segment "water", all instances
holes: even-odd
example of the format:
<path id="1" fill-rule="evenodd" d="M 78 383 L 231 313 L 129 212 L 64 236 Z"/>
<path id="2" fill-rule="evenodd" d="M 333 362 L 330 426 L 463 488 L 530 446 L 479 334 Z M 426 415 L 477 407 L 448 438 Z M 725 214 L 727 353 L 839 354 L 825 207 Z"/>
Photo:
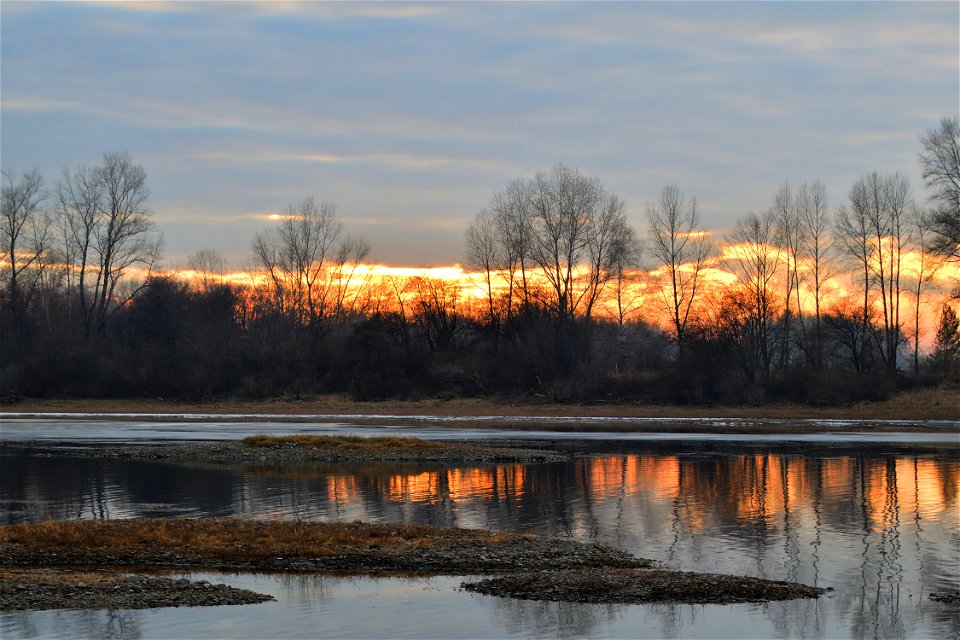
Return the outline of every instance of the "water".
<path id="1" fill-rule="evenodd" d="M 566 440 L 675 441 L 680 440 L 758 442 L 777 442 L 924 443 L 960 444 L 957 422 L 947 421 L 868 421 L 838 420 L 834 421 L 716 418 L 692 418 L 655 421 L 647 418 L 602 418 L 602 424 L 614 424 L 626 427 L 648 425 L 653 422 L 669 427 L 735 427 L 762 428 L 772 426 L 801 426 L 815 424 L 837 427 L 837 432 L 787 433 L 706 433 L 603 431 L 561 431 L 531 428 L 468 428 L 430 425 L 440 422 L 455 424 L 459 421 L 481 422 L 502 419 L 495 417 L 450 418 L 437 416 L 383 416 L 384 424 L 360 425 L 330 420 L 322 421 L 288 422 L 247 414 L 233 414 L 237 418 L 245 418 L 242 422 L 225 421 L 230 415 L 211 421 L 202 418 L 213 414 L 183 414 L 179 420 L 159 419 L 157 414 L 130 414 L 144 419 L 124 420 L 105 418 L 65 419 L 63 414 L 5 414 L 0 427 L 0 440 L 68 441 L 80 443 L 97 443 L 232 440 L 256 434 L 276 435 L 297 434 L 332 435 L 405 436 L 432 439 L 484 440 L 494 438 L 513 438 Z M 573 422 L 589 423 L 591 418 L 543 417 L 510 417 L 511 422 L 560 428 Z M 901 431 L 874 431 L 878 427 L 903 429 Z M 342 419 L 357 418 L 361 416 L 328 416 Z M 917 431 L 921 427 L 937 429 L 931 432 Z"/>
<path id="2" fill-rule="evenodd" d="M 794 442 L 782 447 L 767 443 L 622 441 L 576 444 L 584 452 L 567 463 L 474 466 L 384 465 L 235 466 L 8 456 L 0 459 L 0 521 L 207 515 L 311 520 L 428 523 L 533 533 L 612 545 L 676 568 L 792 580 L 835 589 L 828 597 L 762 605 L 710 606 L 608 606 L 543 603 L 480 596 L 458 590 L 463 577 L 407 578 L 350 578 L 265 574 L 191 574 L 196 577 L 272 593 L 279 601 L 250 606 L 136 611 L 3 612 L 0 616 L 1 637 L 719 637 L 846 637 L 869 638 L 950 637 L 960 636 L 960 607 L 929 601 L 929 593 L 960 589 L 960 454 L 955 447 L 928 448 L 886 444 L 852 447 L 847 444 Z"/>

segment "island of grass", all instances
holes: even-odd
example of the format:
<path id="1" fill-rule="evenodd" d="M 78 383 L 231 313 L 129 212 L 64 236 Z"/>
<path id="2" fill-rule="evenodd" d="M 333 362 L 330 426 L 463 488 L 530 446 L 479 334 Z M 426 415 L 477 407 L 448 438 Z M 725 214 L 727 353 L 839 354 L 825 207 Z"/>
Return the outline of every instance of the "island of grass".
<path id="1" fill-rule="evenodd" d="M 816 597 L 825 590 L 803 585 L 764 580 L 654 570 L 651 562 L 605 546 L 526 535 L 444 527 L 353 523 L 316 523 L 207 518 L 203 519 L 141 519 L 110 521 L 58 521 L 0 526 L 0 564 L 9 573 L 12 569 L 109 570 L 251 570 L 317 572 L 344 574 L 497 575 L 513 579 L 464 585 L 481 593 L 513 597 L 582 602 L 734 602 Z M 29 591 L 0 581 L 4 606 L 17 607 L 17 592 Z M 643 583 L 656 584 L 656 588 L 642 588 Z M 585 589 L 593 594 L 584 598 Z"/>
<path id="2" fill-rule="evenodd" d="M 567 459 L 568 455 L 538 449 L 463 442 L 435 441 L 412 437 L 371 437 L 328 435 L 291 435 L 279 436 L 255 435 L 240 440 L 196 443 L 175 442 L 144 445 L 123 444 L 91 447 L 61 446 L 57 443 L 27 442 L 0 442 L 0 449 L 11 448 L 26 449 L 37 455 L 55 454 L 67 457 L 135 459 L 140 460 L 211 462 L 218 463 L 299 463 L 322 462 L 342 463 L 413 462 L 451 464 L 464 463 L 513 463 L 558 461 Z"/>

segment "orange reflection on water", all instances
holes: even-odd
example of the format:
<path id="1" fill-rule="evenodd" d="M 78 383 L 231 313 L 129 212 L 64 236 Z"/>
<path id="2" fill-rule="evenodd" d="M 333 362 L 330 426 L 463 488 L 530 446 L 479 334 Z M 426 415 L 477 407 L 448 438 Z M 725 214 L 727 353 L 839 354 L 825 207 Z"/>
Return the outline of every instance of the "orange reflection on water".
<path id="1" fill-rule="evenodd" d="M 740 528 L 778 529 L 828 512 L 861 522 L 865 530 L 880 532 L 894 528 L 906 520 L 934 521 L 955 516 L 960 499 L 959 464 L 915 457 L 865 458 L 851 456 L 821 458 L 762 453 L 702 458 L 681 455 L 619 454 L 579 458 L 574 462 L 568 485 L 559 477 L 536 472 L 536 467 L 519 464 L 388 474 L 372 484 L 362 481 L 363 475 L 337 475 L 329 477 L 326 489 L 328 500 L 342 504 L 365 499 L 361 494 L 372 491 L 393 502 L 424 504 L 455 504 L 462 507 L 521 499 L 530 504 L 566 502 L 566 494 L 587 497 L 590 505 L 619 504 L 629 498 L 632 504 L 667 504 L 685 530 L 695 532 L 725 523 Z"/>
<path id="2" fill-rule="evenodd" d="M 349 501 L 350 496 L 357 495 L 357 482 L 354 476 L 339 475 L 329 477 L 327 484 L 327 497 L 330 502 L 341 503 Z"/>
<path id="3" fill-rule="evenodd" d="M 523 494 L 525 477 L 525 468 L 522 464 L 500 466 L 494 469 L 479 468 L 469 469 L 453 469 L 447 472 L 447 484 L 450 498 L 456 501 L 464 501 L 472 499 L 483 498 L 495 500 L 506 500 L 510 498 L 518 498 Z"/>
<path id="4" fill-rule="evenodd" d="M 389 478 L 388 485 L 388 494 L 391 500 L 405 502 L 434 503 L 439 497 L 439 486 L 440 476 L 439 472 L 423 472 L 423 473 L 404 475 L 394 475 Z"/>
<path id="5" fill-rule="evenodd" d="M 591 491 L 596 494 L 614 495 L 618 494 L 631 495 L 642 491 L 660 496 L 671 496 L 676 494 L 679 487 L 679 459 L 675 456 L 654 456 L 618 455 L 591 458 L 584 463 L 590 466 L 588 474 Z"/>

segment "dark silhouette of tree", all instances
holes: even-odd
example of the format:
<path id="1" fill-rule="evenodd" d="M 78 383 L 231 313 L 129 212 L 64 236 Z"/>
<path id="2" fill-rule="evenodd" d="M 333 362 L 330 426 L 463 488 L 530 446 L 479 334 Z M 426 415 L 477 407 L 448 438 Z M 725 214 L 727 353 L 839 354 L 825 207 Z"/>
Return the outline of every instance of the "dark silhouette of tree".
<path id="1" fill-rule="evenodd" d="M 713 249 L 705 233 L 700 227 L 696 199 L 687 200 L 676 185 L 669 185 L 663 189 L 657 202 L 648 206 L 647 215 L 649 225 L 648 252 L 666 272 L 667 285 L 664 289 L 664 301 L 669 312 L 678 349 L 678 359 L 682 357 L 684 343 L 692 312 L 697 301 L 705 271 Z"/>
<path id="2" fill-rule="evenodd" d="M 939 128 L 929 130 L 921 138 L 923 149 L 919 155 L 925 185 L 933 192 L 929 199 L 937 205 L 933 218 L 939 237 L 937 248 L 943 253 L 954 259 L 960 259 L 960 121 L 955 117 L 942 119 Z"/>
<path id="3" fill-rule="evenodd" d="M 66 171 L 58 187 L 60 211 L 67 233 L 65 254 L 76 269 L 74 285 L 75 296 L 84 317 L 84 335 L 101 334 L 105 332 L 107 320 L 138 293 L 146 281 L 145 276 L 140 284 L 121 292 L 119 284 L 136 267 L 148 276 L 159 261 L 162 241 L 146 205 L 149 191 L 146 185 L 146 172 L 125 153 L 104 153 L 102 164 L 92 169 L 81 168 L 72 176 Z"/>
<path id="4" fill-rule="evenodd" d="M 960 371 L 960 320 L 950 305 L 944 304 L 941 308 L 941 312 L 933 350 L 930 357 L 931 368 L 944 375 L 955 377 Z"/>
<path id="5" fill-rule="evenodd" d="M 17 323 L 37 284 L 45 253 L 49 250 L 49 223 L 42 208 L 43 202 L 48 196 L 38 170 L 34 169 L 17 179 L 13 173 L 3 172 L 2 203 L 0 210 L 0 262 L 6 263 L 6 301 L 12 318 Z"/>

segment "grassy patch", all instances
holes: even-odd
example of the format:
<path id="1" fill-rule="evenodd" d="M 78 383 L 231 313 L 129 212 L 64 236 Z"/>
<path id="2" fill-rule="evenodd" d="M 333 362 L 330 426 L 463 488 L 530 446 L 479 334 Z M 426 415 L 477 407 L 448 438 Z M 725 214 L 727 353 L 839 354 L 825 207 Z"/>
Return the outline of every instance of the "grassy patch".
<path id="1" fill-rule="evenodd" d="M 298 435 L 270 436 L 261 434 L 243 438 L 242 444 L 249 447 L 273 448 L 294 446 L 335 453 L 355 453 L 375 455 L 385 453 L 402 453 L 435 452 L 445 447 L 443 443 L 412 437 L 377 437 Z"/>
<path id="2" fill-rule="evenodd" d="M 462 530 L 396 525 L 362 525 L 338 523 L 313 523 L 286 521 L 261 521 L 230 519 L 177 519 L 94 521 L 89 520 L 51 521 L 36 524 L 24 523 L 0 527 L 0 543 L 14 543 L 25 552 L 43 551 L 72 555 L 108 551 L 113 555 L 174 550 L 190 555 L 221 559 L 249 559 L 287 557 L 321 557 L 365 550 L 397 550 L 434 546 L 440 537 L 449 537 Z M 511 538 L 509 534 L 475 531 L 467 535 L 472 541 L 499 545 Z"/>
<path id="3" fill-rule="evenodd" d="M 177 518 L 100 521 L 58 521 L 0 526 L 0 565 L 17 566 L 183 567 L 318 571 L 360 573 L 387 571 L 456 574 L 554 569 L 594 566 L 643 567 L 649 563 L 622 552 L 600 546 L 507 533 L 442 527 L 383 524 L 356 524 L 226 519 L 181 519 Z"/>

